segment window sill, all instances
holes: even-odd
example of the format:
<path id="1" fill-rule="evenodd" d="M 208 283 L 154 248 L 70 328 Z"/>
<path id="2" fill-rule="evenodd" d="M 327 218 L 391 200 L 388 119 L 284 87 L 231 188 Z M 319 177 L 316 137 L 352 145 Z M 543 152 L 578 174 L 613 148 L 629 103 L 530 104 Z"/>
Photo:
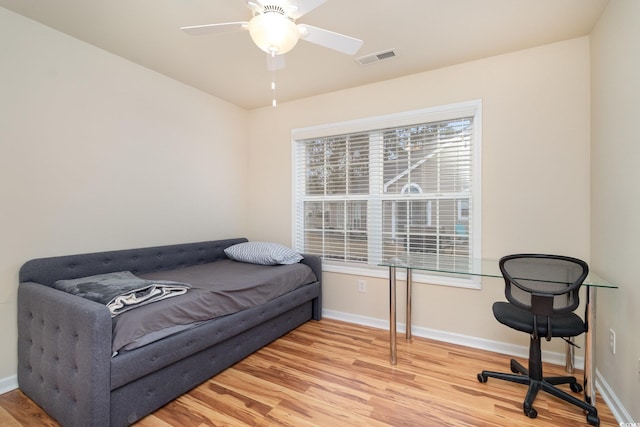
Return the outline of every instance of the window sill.
<path id="1" fill-rule="evenodd" d="M 412 277 L 413 283 L 420 283 L 478 290 L 482 288 L 481 283 L 481 278 L 477 276 L 473 276 L 449 274 L 428 274 L 414 269 Z M 389 279 L 389 269 L 386 267 L 367 265 L 336 263 L 329 261 L 323 260 L 323 271 L 327 272 L 377 278 Z M 398 280 L 406 281 L 406 269 L 398 269 L 396 275 Z"/>

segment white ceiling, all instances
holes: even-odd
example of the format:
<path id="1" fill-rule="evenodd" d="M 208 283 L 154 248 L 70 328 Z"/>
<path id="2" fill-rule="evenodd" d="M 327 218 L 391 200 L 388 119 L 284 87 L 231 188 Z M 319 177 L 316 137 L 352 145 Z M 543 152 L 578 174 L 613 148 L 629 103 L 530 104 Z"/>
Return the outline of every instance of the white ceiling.
<path id="1" fill-rule="evenodd" d="M 490 56 L 537 46 L 589 34 L 609 0 L 329 0 L 297 21 L 363 39 L 363 47 L 352 57 L 301 40 L 293 50 L 285 55 L 286 67 L 276 73 L 278 103 L 375 82 Z M 245 108 L 250 109 L 270 105 L 272 97 L 270 85 L 272 74 L 267 68 L 267 55 L 255 46 L 246 32 L 189 36 L 178 29 L 182 26 L 248 20 L 252 15 L 242 0 L 0 0 L 0 5 L 86 42 Z M 358 64 L 354 58 L 394 48 L 398 56 L 393 59 L 364 66 Z"/>

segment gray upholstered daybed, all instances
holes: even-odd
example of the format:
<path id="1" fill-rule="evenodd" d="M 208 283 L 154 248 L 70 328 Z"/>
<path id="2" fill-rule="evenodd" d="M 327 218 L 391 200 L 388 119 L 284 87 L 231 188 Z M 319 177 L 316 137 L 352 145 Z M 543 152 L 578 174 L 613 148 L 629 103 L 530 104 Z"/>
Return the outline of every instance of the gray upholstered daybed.
<path id="1" fill-rule="evenodd" d="M 223 266 L 236 262 L 228 259 L 224 250 L 247 239 L 229 239 L 215 241 L 37 259 L 24 264 L 19 274 L 18 315 L 18 380 L 21 390 L 64 426 L 122 426 L 131 424 L 310 319 L 320 320 L 321 314 L 321 262 L 319 257 L 307 255 L 296 265 L 258 266 L 272 270 L 253 272 L 254 264 L 245 264 L 253 279 L 269 276 L 276 280 L 280 273 L 297 268 L 298 280 L 307 281 L 292 290 L 252 307 L 237 312 L 179 327 L 180 331 L 149 343 L 142 339 L 139 347 L 126 350 L 126 346 L 114 350 L 113 337 L 120 318 L 129 314 L 135 319 L 143 310 L 169 311 L 169 307 L 194 292 L 193 288 L 183 295 L 152 303 L 113 317 L 106 305 L 53 288 L 56 281 L 116 272 L 128 271 L 147 279 L 186 279 L 202 280 L 203 271 L 224 271 L 215 274 L 232 281 L 238 270 L 226 270 Z M 246 299 L 234 298 L 243 305 Z M 244 263 L 236 263 L 236 269 Z"/>

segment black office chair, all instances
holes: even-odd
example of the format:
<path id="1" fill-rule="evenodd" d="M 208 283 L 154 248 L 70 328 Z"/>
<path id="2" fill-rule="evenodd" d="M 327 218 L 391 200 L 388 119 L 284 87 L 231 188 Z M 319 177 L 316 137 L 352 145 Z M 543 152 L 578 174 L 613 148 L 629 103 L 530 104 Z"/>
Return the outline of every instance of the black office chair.
<path id="1" fill-rule="evenodd" d="M 579 306 L 579 290 L 588 273 L 588 265 L 582 260 L 563 256 L 535 254 L 507 255 L 499 260 L 499 266 L 505 281 L 505 294 L 508 302 L 495 302 L 492 307 L 495 318 L 501 323 L 514 329 L 530 334 L 528 370 L 513 358 L 510 363 L 512 374 L 488 371 L 483 371 L 476 376 L 481 383 L 485 383 L 489 377 L 529 385 L 523 405 L 524 414 L 531 418 L 537 418 L 537 411 L 532 407 L 538 392 L 542 390 L 583 409 L 589 424 L 598 426 L 600 421 L 595 407 L 555 386 L 562 384 L 569 384 L 571 391 L 578 393 L 583 390 L 574 377 L 543 377 L 541 355 L 541 336 L 548 341 L 553 337 L 574 337 L 586 332 L 587 324 L 573 311 Z"/>

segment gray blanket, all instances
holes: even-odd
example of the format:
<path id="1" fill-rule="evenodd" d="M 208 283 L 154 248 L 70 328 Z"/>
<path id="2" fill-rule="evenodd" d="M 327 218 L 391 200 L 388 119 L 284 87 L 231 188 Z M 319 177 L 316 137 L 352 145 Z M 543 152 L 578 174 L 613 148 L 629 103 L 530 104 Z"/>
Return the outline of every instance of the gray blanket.
<path id="1" fill-rule="evenodd" d="M 55 282 L 53 287 L 60 290 L 104 304 L 109 308 L 112 318 L 131 309 L 186 293 L 190 287 L 188 283 L 160 280 L 144 280 L 127 271 L 122 271 L 67 280 L 60 280 Z"/>
<path id="2" fill-rule="evenodd" d="M 138 309 L 129 311 L 113 319 L 113 351 L 131 350 L 181 329 L 192 327 L 200 322 L 223 316 L 260 305 L 279 296 L 317 280 L 312 270 L 305 264 L 267 266 L 233 261 L 229 259 L 171 270 L 140 274 L 139 277 L 149 280 L 166 280 L 190 283 L 192 288 L 186 294 L 173 299 L 147 305 Z"/>

